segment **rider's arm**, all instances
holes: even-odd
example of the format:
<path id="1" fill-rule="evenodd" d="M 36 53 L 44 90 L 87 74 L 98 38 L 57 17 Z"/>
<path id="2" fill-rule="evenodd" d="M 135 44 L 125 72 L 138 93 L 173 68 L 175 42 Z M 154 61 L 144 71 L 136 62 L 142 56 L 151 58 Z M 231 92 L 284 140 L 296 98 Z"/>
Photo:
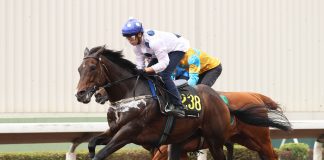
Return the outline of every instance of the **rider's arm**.
<path id="1" fill-rule="evenodd" d="M 136 64 L 138 69 L 144 69 L 145 67 L 145 58 L 144 54 L 143 54 L 139 51 L 140 50 L 135 47 L 134 48 L 134 52 L 136 56 Z"/>
<path id="2" fill-rule="evenodd" d="M 183 79 L 184 79 L 188 80 L 189 78 L 189 74 L 187 70 L 179 65 L 176 67 L 176 69 L 173 75 L 171 75 L 175 77 L 174 78 L 173 80 L 180 79 L 178 78 Z"/>
<path id="3" fill-rule="evenodd" d="M 165 46 L 158 43 L 164 43 L 162 42 L 157 41 L 154 43 L 150 43 L 150 46 L 153 51 L 154 51 L 156 58 L 157 56 L 158 61 L 159 62 L 151 66 L 155 73 L 157 73 L 161 72 L 166 69 L 169 64 L 169 58 L 168 53 Z"/>
<path id="4" fill-rule="evenodd" d="M 188 84 L 192 86 L 196 85 L 199 79 L 200 64 L 200 60 L 198 56 L 196 55 L 192 55 L 188 58 L 189 70 L 189 77 Z"/>

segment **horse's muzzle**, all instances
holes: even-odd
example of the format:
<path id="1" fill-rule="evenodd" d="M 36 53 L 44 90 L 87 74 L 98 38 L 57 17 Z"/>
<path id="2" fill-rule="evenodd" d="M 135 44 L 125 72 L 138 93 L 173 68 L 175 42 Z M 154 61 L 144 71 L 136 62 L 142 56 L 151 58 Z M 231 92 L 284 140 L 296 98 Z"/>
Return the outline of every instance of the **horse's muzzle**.
<path id="1" fill-rule="evenodd" d="M 95 95 L 94 95 L 96 99 L 95 99 L 97 103 L 104 104 L 107 100 L 108 102 L 108 97 L 106 94 L 105 96 L 100 93 L 95 93 Z"/>
<path id="2" fill-rule="evenodd" d="M 85 90 L 80 90 L 82 91 L 78 91 L 76 95 L 74 96 L 76 96 L 78 101 L 86 104 L 90 102 L 91 100 L 91 98 L 94 93 L 92 90 L 87 90 L 89 91 Z"/>

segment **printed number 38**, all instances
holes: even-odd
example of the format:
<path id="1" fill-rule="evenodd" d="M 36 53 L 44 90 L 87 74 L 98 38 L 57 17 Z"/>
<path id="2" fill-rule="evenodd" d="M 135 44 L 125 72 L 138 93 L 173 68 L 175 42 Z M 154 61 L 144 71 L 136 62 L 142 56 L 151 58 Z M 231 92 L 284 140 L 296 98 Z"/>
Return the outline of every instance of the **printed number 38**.
<path id="1" fill-rule="evenodd" d="M 191 95 L 187 95 L 187 96 L 183 94 L 181 94 L 182 100 L 183 105 L 187 100 L 191 102 L 192 103 L 187 104 L 187 106 L 190 110 L 194 110 L 195 109 L 199 111 L 201 110 L 201 106 L 200 99 L 199 97 L 195 95 L 196 96 Z"/>

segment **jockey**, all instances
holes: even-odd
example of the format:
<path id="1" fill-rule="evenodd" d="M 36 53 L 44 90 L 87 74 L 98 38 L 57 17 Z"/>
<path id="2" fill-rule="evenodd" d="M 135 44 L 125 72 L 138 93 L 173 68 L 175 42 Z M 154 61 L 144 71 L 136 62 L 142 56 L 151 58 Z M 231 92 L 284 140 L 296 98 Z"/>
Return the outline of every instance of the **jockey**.
<path id="1" fill-rule="evenodd" d="M 220 75 L 222 71 L 222 68 L 220 60 L 218 58 L 210 56 L 210 55 L 197 49 L 190 48 L 185 54 L 180 63 L 177 67 L 174 78 L 177 79 L 187 79 L 189 85 L 193 86 L 197 84 L 203 84 L 207 85 L 211 87 L 216 81 Z"/>
<path id="2" fill-rule="evenodd" d="M 128 40 L 130 44 L 134 46 L 134 51 L 136 55 L 136 60 L 137 68 L 147 73 L 151 74 L 155 73 L 159 73 L 161 76 L 169 93 L 170 100 L 173 105 L 170 106 L 171 114 L 175 114 L 180 116 L 184 116 L 185 112 L 181 101 L 179 92 L 171 78 L 171 75 L 180 61 L 184 55 L 189 49 L 189 41 L 179 35 L 171 33 L 160 31 L 150 29 L 144 30 L 141 22 L 136 19 L 130 18 L 125 24 L 122 29 L 122 35 Z M 145 59 L 150 58 L 151 60 L 146 68 L 145 64 Z"/>

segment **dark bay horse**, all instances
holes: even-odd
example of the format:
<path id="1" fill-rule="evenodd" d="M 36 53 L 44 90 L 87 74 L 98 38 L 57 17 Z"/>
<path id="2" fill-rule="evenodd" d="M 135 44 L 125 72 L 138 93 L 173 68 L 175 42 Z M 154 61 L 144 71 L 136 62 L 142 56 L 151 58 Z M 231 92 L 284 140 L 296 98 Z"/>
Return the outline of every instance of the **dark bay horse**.
<path id="1" fill-rule="evenodd" d="M 231 127 L 231 132 L 235 134 L 228 140 L 226 144 L 227 150 L 227 160 L 233 160 L 233 143 L 237 143 L 246 147 L 251 150 L 258 152 L 259 156 L 262 160 L 277 160 L 278 157 L 273 148 L 271 143 L 270 132 L 268 127 L 259 127 L 251 125 L 244 123 L 239 120 L 236 120 Z M 234 107 L 236 109 L 243 107 L 248 104 L 262 104 L 266 105 L 269 109 L 274 110 L 280 110 L 278 104 L 268 97 L 258 93 L 248 92 L 218 92 L 222 95 L 226 96 L 229 102 L 229 105 Z M 186 152 L 193 152 L 199 149 L 203 149 L 208 148 L 207 144 L 203 142 L 201 137 L 194 138 L 190 138 L 190 141 L 186 142 L 182 147 L 181 160 L 188 160 L 189 158 Z M 152 158 L 152 160 L 167 160 L 168 156 L 167 145 L 163 145 L 158 150 L 156 149 Z M 102 88 L 96 92 L 95 96 L 98 103 L 104 104 L 108 99 L 107 93 L 104 88 Z"/>
<path id="2" fill-rule="evenodd" d="M 77 89 L 78 90 L 76 96 L 78 101 L 85 103 L 89 103 L 96 90 L 101 86 L 107 86 L 108 99 L 111 103 L 111 107 L 115 110 L 116 123 L 110 126 L 109 130 L 94 138 L 89 142 L 89 146 L 108 143 L 95 156 L 94 149 L 89 147 L 90 157 L 96 160 L 105 158 L 128 143 L 133 143 L 154 148 L 161 137 L 166 120 L 166 116 L 160 113 L 158 102 L 152 98 L 150 90 L 147 84 L 147 80 L 143 76 L 139 75 L 134 64 L 123 58 L 122 53 L 108 50 L 103 47 L 97 47 L 89 51 L 86 47 L 83 61 L 79 68 L 80 78 Z M 222 147 L 226 140 L 233 135 L 230 134 L 230 114 L 235 115 L 238 119 L 250 124 L 262 126 L 270 126 L 288 130 L 290 129 L 290 124 L 286 122 L 279 122 L 268 117 L 268 111 L 264 105 L 248 105 L 234 111 L 225 105 L 216 91 L 205 85 L 198 85 L 196 89 L 201 101 L 202 109 L 200 117 L 193 119 L 187 118 L 177 119 L 176 123 L 171 133 L 163 144 L 175 144 L 183 142 L 190 137 L 199 131 L 204 138 L 214 159 L 225 159 Z M 108 141 L 106 137 L 110 137 Z"/>

